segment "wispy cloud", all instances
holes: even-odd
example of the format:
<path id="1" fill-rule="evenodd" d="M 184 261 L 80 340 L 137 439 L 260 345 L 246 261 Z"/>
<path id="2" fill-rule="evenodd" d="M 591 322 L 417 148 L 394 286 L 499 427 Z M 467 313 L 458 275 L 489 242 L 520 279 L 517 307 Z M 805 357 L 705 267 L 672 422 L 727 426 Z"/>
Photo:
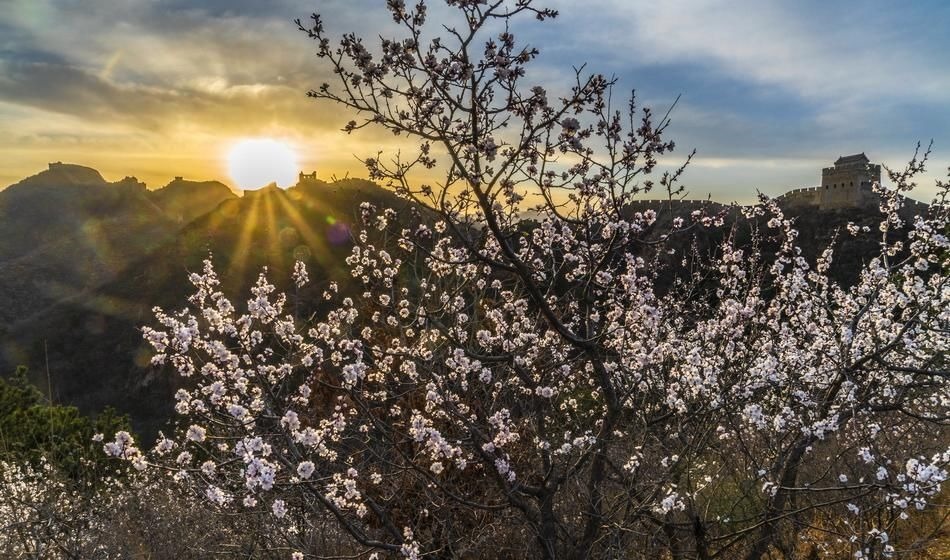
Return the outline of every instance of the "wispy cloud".
<path id="1" fill-rule="evenodd" d="M 663 2 L 616 0 L 591 0 L 584 9 L 593 22 L 606 15 L 599 24 L 610 28 L 599 34 L 578 33 L 578 38 L 592 38 L 609 52 L 635 64 L 705 63 L 726 74 L 767 85 L 774 85 L 802 96 L 825 101 L 874 100 L 887 97 L 945 101 L 950 79 L 950 61 L 933 42 L 946 43 L 944 24 L 950 16 L 950 9 L 945 3 L 933 3 L 925 8 L 926 20 L 908 4 L 890 4 L 886 10 L 873 3 L 782 2 L 753 0 L 668 0 Z"/>

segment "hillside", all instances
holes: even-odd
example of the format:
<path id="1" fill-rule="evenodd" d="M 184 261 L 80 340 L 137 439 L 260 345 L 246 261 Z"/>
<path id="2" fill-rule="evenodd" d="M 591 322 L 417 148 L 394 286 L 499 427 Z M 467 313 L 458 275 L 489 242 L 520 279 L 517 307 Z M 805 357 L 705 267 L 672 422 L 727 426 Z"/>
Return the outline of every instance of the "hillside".
<path id="1" fill-rule="evenodd" d="M 148 193 L 150 199 L 159 207 L 168 218 L 179 224 L 186 224 L 211 210 L 226 200 L 236 198 L 230 188 L 224 184 L 217 181 L 189 181 L 178 177 L 160 189 Z"/>
<path id="2" fill-rule="evenodd" d="M 186 274 L 200 269 L 203 260 L 211 254 L 222 277 L 223 291 L 244 299 L 262 266 L 268 266 L 274 282 L 285 285 L 296 258 L 307 262 L 313 282 L 312 293 L 300 293 L 301 301 L 320 301 L 318 294 L 330 279 L 347 280 L 343 259 L 351 249 L 349 233 L 362 201 L 405 210 L 408 203 L 370 182 L 351 179 L 330 183 L 312 180 L 286 190 L 271 187 L 228 200 L 181 229 L 177 234 L 127 267 L 125 271 L 91 292 L 61 302 L 29 320 L 13 325 L 0 356 L 0 371 L 11 371 L 16 364 L 28 364 L 34 372 L 44 369 L 47 352 L 54 400 L 78 405 L 82 410 L 95 411 L 109 404 L 130 415 L 139 430 L 153 431 L 169 416 L 175 380 L 148 366 L 149 356 L 137 328 L 152 321 L 153 306 L 181 308 L 190 292 Z"/>
<path id="3" fill-rule="evenodd" d="M 130 262 L 173 236 L 177 227 L 149 198 L 145 185 L 131 178 L 109 184 L 96 170 L 75 165 L 53 164 L 49 169 L 0 191 L 0 287 L 0 322 L 13 322 L 43 309 L 58 300 L 87 290 L 110 278 Z"/>
<path id="4" fill-rule="evenodd" d="M 18 364 L 28 365 L 44 387 L 47 359 L 53 399 L 93 412 L 109 404 L 130 415 L 138 430 L 154 433 L 170 415 L 171 397 L 179 380 L 153 368 L 137 327 L 153 322 L 152 307 L 181 308 L 190 290 L 186 274 L 200 269 L 203 260 L 212 254 L 226 294 L 242 301 L 264 265 L 275 283 L 285 287 L 295 259 L 306 261 L 314 284 L 293 303 L 302 316 L 321 311 L 319 293 L 330 279 L 349 285 L 344 259 L 350 252 L 350 233 L 362 201 L 396 209 L 408 220 L 409 203 L 368 181 L 351 179 L 330 183 L 312 179 L 285 190 L 273 186 L 236 198 L 222 183 L 177 180 L 151 194 L 133 180 L 107 184 L 94 170 L 76 167 L 57 171 L 45 181 L 31 178 L 0 194 L 0 208 L 16 215 L 17 225 L 8 225 L 6 240 L 0 271 L 20 265 L 19 276 L 0 277 L 0 284 L 21 301 L 8 302 L 6 335 L 0 329 L 0 371 L 10 372 Z M 850 209 L 795 212 L 805 256 L 812 259 L 847 222 L 872 226 L 872 233 L 857 237 L 842 236 L 832 274 L 845 284 L 852 282 L 860 267 L 878 247 L 873 229 L 880 217 L 874 209 Z M 704 251 L 715 245 L 727 229 L 700 229 L 676 242 L 681 250 L 691 245 Z M 659 209 L 658 229 L 663 229 L 676 214 L 687 217 L 694 208 L 688 205 Z M 663 276 L 672 283 L 678 256 Z M 34 227 L 41 220 L 51 220 L 50 230 Z M 45 196 L 54 203 L 39 206 L 36 199 Z M 732 208 L 728 222 L 735 223 L 739 214 Z M 55 291 L 51 279 L 69 288 Z M 76 236 L 89 231 L 99 232 L 95 237 Z M 711 213 L 727 208 L 713 204 Z"/>
<path id="5" fill-rule="evenodd" d="M 832 278 L 844 285 L 851 285 L 857 280 L 859 272 L 871 257 L 879 253 L 881 237 L 878 228 L 882 216 L 875 206 L 826 209 L 822 210 L 812 207 L 793 205 L 781 207 L 785 216 L 794 220 L 798 233 L 797 242 L 805 258 L 811 263 L 826 248 L 834 242 L 835 251 L 829 273 Z M 640 211 L 649 207 L 657 211 L 657 218 L 653 228 L 652 236 L 669 231 L 674 218 L 679 217 L 689 224 L 691 212 L 702 209 L 708 216 L 724 213 L 725 223 L 723 228 L 697 228 L 687 237 L 674 238 L 672 242 L 680 256 L 690 245 L 701 254 L 706 254 L 720 244 L 724 235 L 734 233 L 737 246 L 749 245 L 752 228 L 736 208 L 714 202 L 684 201 L 679 203 L 647 204 L 635 204 L 630 211 Z M 912 220 L 915 213 L 921 211 L 926 206 L 917 202 L 904 208 L 900 213 L 906 221 Z M 845 229 L 849 222 L 861 227 L 866 227 L 870 230 L 852 237 Z M 768 217 L 755 220 L 754 226 L 767 235 L 769 230 L 766 224 Z M 767 241 L 762 248 L 767 256 L 777 249 L 777 244 Z M 671 264 L 680 261 L 678 256 L 666 260 Z M 668 276 L 671 281 L 673 272 L 668 271 Z"/>
<path id="6" fill-rule="evenodd" d="M 0 192 L 0 287 L 0 324 L 20 321 L 64 298 L 76 296 L 111 279 L 132 262 L 171 239 L 186 223 L 207 212 L 224 200 L 235 196 L 221 183 L 172 182 L 167 189 L 150 191 L 133 177 L 109 183 L 94 169 L 78 165 L 54 163 L 48 169 L 15 184 Z"/>

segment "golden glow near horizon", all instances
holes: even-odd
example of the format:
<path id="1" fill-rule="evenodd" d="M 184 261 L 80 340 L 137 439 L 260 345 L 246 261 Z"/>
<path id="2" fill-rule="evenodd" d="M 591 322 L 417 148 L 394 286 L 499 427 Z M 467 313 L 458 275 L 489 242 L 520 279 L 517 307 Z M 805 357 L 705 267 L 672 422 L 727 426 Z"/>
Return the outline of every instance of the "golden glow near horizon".
<path id="1" fill-rule="evenodd" d="M 274 183 L 281 187 L 293 186 L 297 181 L 300 169 L 296 152 L 289 144 L 269 138 L 252 138 L 240 141 L 231 148 L 227 155 L 227 166 L 229 175 L 238 187 L 247 190 L 255 190 Z"/>

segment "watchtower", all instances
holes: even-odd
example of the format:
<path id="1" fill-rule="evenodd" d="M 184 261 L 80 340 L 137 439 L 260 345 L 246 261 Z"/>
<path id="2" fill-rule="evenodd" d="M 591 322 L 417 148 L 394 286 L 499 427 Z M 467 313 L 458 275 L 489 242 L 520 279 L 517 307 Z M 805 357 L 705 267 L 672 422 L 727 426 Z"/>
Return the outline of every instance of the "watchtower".
<path id="1" fill-rule="evenodd" d="M 822 177 L 820 189 L 820 208 L 837 208 L 863 206 L 867 204 L 868 198 L 872 193 L 871 184 L 881 181 L 881 166 L 877 164 L 871 164 L 869 158 L 863 153 L 840 157 L 835 161 L 833 167 L 822 168 Z"/>

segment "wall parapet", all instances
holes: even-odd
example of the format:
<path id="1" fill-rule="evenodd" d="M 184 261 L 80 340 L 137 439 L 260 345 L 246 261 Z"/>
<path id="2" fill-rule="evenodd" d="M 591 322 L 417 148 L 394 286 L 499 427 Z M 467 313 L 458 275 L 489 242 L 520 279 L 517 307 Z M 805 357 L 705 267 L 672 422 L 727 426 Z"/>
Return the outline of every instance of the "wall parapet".
<path id="1" fill-rule="evenodd" d="M 822 190 L 820 186 L 814 186 L 810 187 L 803 187 L 790 190 L 774 198 L 781 199 L 786 197 L 790 197 L 800 193 L 814 192 Z"/>
<path id="2" fill-rule="evenodd" d="M 683 204 L 700 205 L 702 204 L 717 205 L 721 206 L 723 203 L 706 199 L 639 199 L 631 201 L 631 204 L 653 205 L 658 204 L 666 204 L 670 203 L 677 204 Z"/>

